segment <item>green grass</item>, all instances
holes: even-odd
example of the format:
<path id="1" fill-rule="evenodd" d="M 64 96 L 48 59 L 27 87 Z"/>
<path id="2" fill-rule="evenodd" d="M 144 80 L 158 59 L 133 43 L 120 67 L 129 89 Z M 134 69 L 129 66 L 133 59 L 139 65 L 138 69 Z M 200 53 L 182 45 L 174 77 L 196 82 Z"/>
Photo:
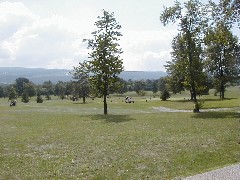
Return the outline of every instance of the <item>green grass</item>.
<path id="1" fill-rule="evenodd" d="M 56 97 L 39 105 L 33 100 L 27 104 L 19 102 L 17 107 L 10 107 L 6 99 L 0 99 L 0 179 L 118 179 L 172 179 L 178 177 L 183 177 L 240 162 L 239 145 L 240 116 L 239 111 L 203 112 L 197 114 L 191 113 L 167 113 L 155 111 L 152 107 L 162 106 L 171 108 L 182 107 L 177 109 L 191 109 L 192 104 L 178 96 L 166 102 L 147 97 L 135 97 L 136 101 L 134 104 L 125 104 L 122 97 L 112 97 L 108 99 L 109 115 L 103 115 L 102 99 L 88 100 L 86 104 L 64 100 L 60 100 Z M 239 100 L 238 91 L 233 87 L 231 98 L 222 102 L 226 102 L 225 107 L 229 104 L 236 104 Z M 206 101 L 206 105 L 212 108 L 217 107 L 222 101 L 218 100 Z M 209 95 L 205 99 L 217 99 L 219 98 Z"/>

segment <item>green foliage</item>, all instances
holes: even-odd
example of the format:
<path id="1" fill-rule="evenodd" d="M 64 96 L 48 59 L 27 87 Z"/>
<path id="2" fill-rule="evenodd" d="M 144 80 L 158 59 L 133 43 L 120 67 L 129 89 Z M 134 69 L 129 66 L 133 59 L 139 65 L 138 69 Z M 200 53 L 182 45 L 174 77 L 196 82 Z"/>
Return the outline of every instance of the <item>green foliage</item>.
<path id="1" fill-rule="evenodd" d="M 153 94 L 156 94 L 159 90 L 159 81 L 158 80 L 154 80 L 153 82 L 152 89 Z"/>
<path id="2" fill-rule="evenodd" d="M 127 82 L 122 79 L 118 79 L 120 80 L 115 83 L 114 87 L 117 87 L 117 89 L 116 93 L 121 94 L 128 92 L 128 86 Z M 109 92 L 112 93 L 110 94 L 114 93 L 115 90 L 113 89 L 112 91 L 111 88 Z"/>
<path id="3" fill-rule="evenodd" d="M 109 88 L 113 89 L 114 87 L 113 85 L 120 79 L 116 77 L 123 71 L 123 63 L 120 55 L 122 51 L 118 44 L 119 38 L 123 35 L 118 31 L 122 28 L 118 23 L 114 17 L 114 13 L 110 13 L 104 10 L 103 11 L 103 17 L 98 16 L 98 21 L 95 22 L 95 26 L 98 27 L 96 31 L 92 32 L 93 39 L 83 40 L 88 42 L 88 48 L 92 50 L 89 54 L 88 68 L 90 75 L 91 73 L 91 78 L 89 79 L 91 83 L 95 89 L 97 94 L 104 97 L 104 114 L 107 114 L 107 105 L 106 98 L 109 92 Z"/>
<path id="4" fill-rule="evenodd" d="M 182 9 L 181 6 L 180 2 L 176 1 L 174 6 L 167 8 L 166 7 L 160 17 L 160 19 L 164 26 L 165 26 L 170 23 L 175 23 L 177 19 L 179 19 L 181 16 L 181 12 L 182 14 L 181 9 Z"/>
<path id="5" fill-rule="evenodd" d="M 20 77 L 15 80 L 15 84 L 16 90 L 19 96 L 21 96 L 24 90 L 24 84 L 26 83 L 30 83 L 29 79 L 22 77 Z"/>
<path id="6" fill-rule="evenodd" d="M 59 81 L 55 86 L 55 94 L 61 98 L 63 100 L 65 96 L 66 92 L 66 83 L 65 83 L 61 81 Z"/>
<path id="7" fill-rule="evenodd" d="M 200 112 L 201 107 L 202 108 L 205 101 L 204 99 L 200 99 L 202 100 L 198 100 L 198 101 L 194 103 L 194 108 L 193 112 L 196 113 Z"/>
<path id="8" fill-rule="evenodd" d="M 162 90 L 169 88 L 166 86 L 168 86 L 167 82 L 168 84 L 167 77 L 161 77 L 158 81 L 158 85 L 159 87 L 157 88 L 161 91 L 164 91 Z"/>
<path id="9" fill-rule="evenodd" d="M 148 93 L 146 91 L 142 90 L 141 89 L 138 93 L 138 95 L 143 96 L 144 96 Z"/>
<path id="10" fill-rule="evenodd" d="M 17 93 L 15 88 L 13 87 L 15 86 L 11 86 L 9 90 L 9 95 L 8 93 L 9 100 L 13 100 L 17 98 Z"/>
<path id="11" fill-rule="evenodd" d="M 40 93 L 37 94 L 37 100 L 36 98 L 37 103 L 43 103 L 43 98 L 42 98 Z"/>
<path id="12" fill-rule="evenodd" d="M 211 0 L 209 3 L 209 7 L 211 8 L 211 16 L 212 24 L 217 24 L 220 22 L 224 22 L 224 23 L 228 29 L 231 29 L 234 25 L 234 24 L 238 23 L 238 27 L 240 28 L 240 17 L 239 19 L 240 5 L 239 0 L 220 0 L 217 5 L 214 1 Z"/>
<path id="13" fill-rule="evenodd" d="M 3 87 L 0 86 L 0 98 L 4 97 L 4 91 Z"/>
<path id="14" fill-rule="evenodd" d="M 209 29 L 208 33 L 205 39 L 206 45 L 207 45 L 206 52 L 207 61 L 206 62 L 206 67 L 209 72 L 214 78 L 214 83 L 216 91 L 220 92 L 220 98 L 224 98 L 224 93 L 227 86 L 227 83 L 233 83 L 237 81 L 239 77 L 240 61 L 240 53 L 239 55 L 240 50 L 240 46 L 238 42 L 238 38 L 233 36 L 233 34 L 225 23 L 226 22 L 222 22 L 217 24 L 215 28 L 213 28 Z"/>
<path id="15" fill-rule="evenodd" d="M 146 86 L 146 82 L 143 80 L 139 81 L 135 81 L 134 84 L 134 90 L 138 95 L 142 90 L 143 92 Z"/>
<path id="16" fill-rule="evenodd" d="M 78 97 L 83 98 L 83 103 L 85 103 L 85 100 L 88 95 L 89 97 L 90 91 L 90 87 L 89 76 L 90 78 L 89 71 L 89 65 L 87 61 L 82 62 L 84 63 L 79 62 L 79 66 L 75 67 L 74 66 L 74 71 L 72 72 L 73 76 L 73 78 L 77 80 L 78 81 L 71 84 L 74 85 L 74 94 L 78 94 Z"/>
<path id="17" fill-rule="evenodd" d="M 175 23 L 178 19 L 180 30 L 179 34 L 173 39 L 172 46 L 172 62 L 167 62 L 166 68 L 170 76 L 173 81 L 168 83 L 173 91 L 178 92 L 182 89 L 181 87 L 183 80 L 189 89 L 191 93 L 191 97 L 195 102 L 197 101 L 196 96 L 197 96 L 196 87 L 201 85 L 204 81 L 203 77 L 205 77 L 203 70 L 202 40 L 202 36 L 203 32 L 207 25 L 207 18 L 205 14 L 204 6 L 197 0 L 190 0 L 182 6 L 179 2 L 176 2 L 175 6 L 165 9 L 161 15 L 160 19 L 164 25 L 169 24 L 167 23 L 171 22 Z"/>
<path id="18" fill-rule="evenodd" d="M 42 85 L 43 90 L 43 94 L 47 96 L 48 95 L 53 95 L 54 93 L 54 87 L 53 83 L 49 80 L 50 81 L 44 81 Z"/>
<path id="19" fill-rule="evenodd" d="M 22 102 L 27 103 L 29 102 L 30 98 L 27 92 L 23 92 L 22 97 Z"/>
<path id="20" fill-rule="evenodd" d="M 161 92 L 160 99 L 163 99 L 161 100 L 165 101 L 170 98 L 171 95 L 170 94 L 168 90 L 166 89 L 165 89 Z"/>
<path id="21" fill-rule="evenodd" d="M 31 82 L 27 83 L 24 83 L 23 86 L 23 93 L 28 94 L 28 95 L 30 98 L 36 95 L 36 89 L 35 85 Z"/>
<path id="22" fill-rule="evenodd" d="M 48 100 L 51 100 L 51 96 L 48 94 L 44 97 Z"/>

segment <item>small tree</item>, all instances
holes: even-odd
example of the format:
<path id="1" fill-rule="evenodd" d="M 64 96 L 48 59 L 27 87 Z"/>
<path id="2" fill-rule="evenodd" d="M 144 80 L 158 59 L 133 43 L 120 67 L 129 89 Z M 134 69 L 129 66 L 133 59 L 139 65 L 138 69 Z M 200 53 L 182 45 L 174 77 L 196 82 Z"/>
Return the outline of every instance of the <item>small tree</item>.
<path id="1" fill-rule="evenodd" d="M 50 81 L 45 81 L 42 86 L 43 90 L 43 94 L 44 94 L 47 100 L 51 100 L 51 95 L 55 94 L 54 93 L 54 87 L 53 83 L 49 80 Z"/>
<path id="2" fill-rule="evenodd" d="M 140 92 L 141 94 L 144 90 L 146 86 L 146 85 L 145 81 L 141 80 L 142 81 L 135 81 L 134 84 L 134 89 L 137 94 L 140 95 Z"/>
<path id="3" fill-rule="evenodd" d="M 9 96 L 8 94 L 9 100 L 13 100 L 17 98 L 17 94 L 16 89 L 12 86 L 11 88 L 10 86 L 9 92 Z"/>
<path id="4" fill-rule="evenodd" d="M 23 93 L 24 91 L 26 95 L 27 94 L 30 98 L 36 95 L 36 88 L 34 84 L 35 83 L 30 82 L 28 83 L 24 83 L 23 86 Z"/>
<path id="5" fill-rule="evenodd" d="M 27 103 L 29 102 L 30 98 L 27 92 L 25 90 L 22 95 L 22 102 Z"/>
<path id="6" fill-rule="evenodd" d="M 15 84 L 16 90 L 18 94 L 18 96 L 21 96 L 24 90 L 24 84 L 26 83 L 30 83 L 29 79 L 22 77 L 20 77 L 15 80 Z"/>
<path id="7" fill-rule="evenodd" d="M 107 114 L 107 96 L 109 92 L 109 88 L 113 88 L 114 83 L 120 79 L 116 77 L 123 71 L 123 63 L 120 55 L 122 51 L 119 44 L 118 45 L 119 37 L 123 35 L 119 31 L 121 27 L 116 20 L 114 16 L 114 13 L 110 13 L 104 10 L 103 11 L 103 17 L 98 17 L 98 21 L 94 23 L 98 29 L 92 33 L 94 39 L 83 40 L 88 42 L 88 48 L 92 50 L 89 54 L 90 61 L 88 61 L 89 65 L 89 71 L 91 75 L 90 81 L 95 88 L 99 96 L 103 96 L 104 100 L 104 114 Z"/>
<path id="8" fill-rule="evenodd" d="M 153 83 L 152 90 L 153 94 L 156 94 L 158 92 L 159 88 L 159 80 L 154 80 Z"/>
<path id="9" fill-rule="evenodd" d="M 83 98 L 83 103 L 85 103 L 86 99 L 86 98 L 89 94 L 90 90 L 89 77 L 89 66 L 87 62 L 87 61 L 82 62 L 84 63 L 79 63 L 79 66 L 75 67 L 74 66 L 73 78 L 77 80 L 77 82 L 75 82 L 75 91 L 77 91 L 80 98 Z"/>
<path id="10" fill-rule="evenodd" d="M 164 89 L 161 93 L 160 98 L 164 101 L 165 101 L 170 98 L 170 94 L 168 90 L 166 89 Z"/>
<path id="11" fill-rule="evenodd" d="M 58 81 L 58 82 L 55 87 L 55 94 L 58 96 L 63 100 L 65 96 L 66 88 L 66 83 L 62 82 L 63 81 Z"/>
<path id="12" fill-rule="evenodd" d="M 40 93 L 38 91 L 37 96 L 37 100 L 36 98 L 37 103 L 43 103 L 43 98 L 42 98 Z"/>
<path id="13" fill-rule="evenodd" d="M 3 87 L 0 86 L 0 98 L 4 97 L 4 91 Z"/>

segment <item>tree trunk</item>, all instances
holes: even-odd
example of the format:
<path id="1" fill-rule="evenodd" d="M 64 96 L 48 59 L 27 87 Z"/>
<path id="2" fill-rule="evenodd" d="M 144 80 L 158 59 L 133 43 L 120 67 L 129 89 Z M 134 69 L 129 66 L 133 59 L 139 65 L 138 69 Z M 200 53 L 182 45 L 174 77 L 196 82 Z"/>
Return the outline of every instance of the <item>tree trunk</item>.
<path id="1" fill-rule="evenodd" d="M 195 104 L 197 101 L 196 95 L 197 97 L 196 92 L 195 83 L 193 82 L 191 83 L 192 91 L 192 98 L 194 99 L 192 99 Z"/>
<path id="2" fill-rule="evenodd" d="M 224 89 L 225 91 L 224 84 L 224 73 L 223 66 L 225 59 L 225 47 L 223 47 L 223 52 L 221 57 L 220 68 L 220 82 L 221 80 L 220 89 L 220 98 L 222 99 L 226 98 L 224 96 Z"/>
<path id="3" fill-rule="evenodd" d="M 108 85 L 106 80 L 105 79 L 104 88 L 104 114 L 107 115 L 108 114 L 107 109 L 107 87 Z"/>
<path id="4" fill-rule="evenodd" d="M 220 93 L 220 98 L 223 99 L 225 98 L 224 91 L 225 91 L 223 82 L 221 82 Z"/>
<path id="5" fill-rule="evenodd" d="M 190 90 L 190 98 L 191 102 L 193 100 L 193 96 L 191 88 Z"/>
<path id="6" fill-rule="evenodd" d="M 107 115 L 108 114 L 107 109 L 107 96 L 108 95 L 104 94 L 104 114 Z"/>
<path id="7" fill-rule="evenodd" d="M 192 44 L 192 36 L 188 29 L 186 33 L 187 34 L 187 38 L 188 52 L 189 63 L 189 67 L 188 67 L 190 71 L 190 77 L 191 81 L 190 79 L 191 93 L 191 101 L 192 99 L 194 103 L 197 103 L 196 93 L 195 82 L 194 77 L 195 79 L 194 73 L 195 75 L 193 64 L 193 60 L 194 62 L 193 56 L 194 52 L 191 46 Z"/>

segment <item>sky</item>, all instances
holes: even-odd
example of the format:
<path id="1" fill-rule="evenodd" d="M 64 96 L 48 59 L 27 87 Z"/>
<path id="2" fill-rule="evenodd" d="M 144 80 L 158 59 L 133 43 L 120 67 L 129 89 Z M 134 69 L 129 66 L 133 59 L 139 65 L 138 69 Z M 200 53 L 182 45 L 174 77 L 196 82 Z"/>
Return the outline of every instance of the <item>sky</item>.
<path id="1" fill-rule="evenodd" d="M 91 37 L 91 32 L 97 29 L 94 25 L 98 16 L 102 16 L 102 9 L 110 12 L 114 12 L 116 20 L 122 27 L 121 31 L 122 35 L 120 42 L 120 46 L 124 52 L 121 56 L 123 60 L 124 69 L 128 71 L 165 71 L 164 65 L 171 60 L 171 42 L 173 38 L 177 33 L 177 25 L 169 25 L 164 27 L 161 23 L 159 18 L 164 6 L 169 7 L 174 4 L 174 0 L 73 0 L 7 0 L 0 0 L 0 67 L 23 67 L 46 68 L 52 68 L 71 69 L 79 63 L 88 60 L 88 53 L 87 44 L 81 40 Z M 179 1 L 184 3 L 184 0 Z"/>

